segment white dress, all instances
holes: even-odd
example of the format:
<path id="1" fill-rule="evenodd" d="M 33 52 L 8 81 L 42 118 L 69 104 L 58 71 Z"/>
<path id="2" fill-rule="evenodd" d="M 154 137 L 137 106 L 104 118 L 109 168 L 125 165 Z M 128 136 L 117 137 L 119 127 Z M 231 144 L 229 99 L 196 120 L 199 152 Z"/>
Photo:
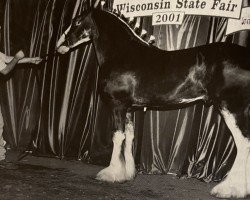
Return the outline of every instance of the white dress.
<path id="1" fill-rule="evenodd" d="M 5 146 L 6 143 L 3 137 L 3 129 L 4 123 L 2 114 L 1 109 L 0 107 L 0 161 L 5 159 L 5 155 L 6 151 Z"/>
<path id="2" fill-rule="evenodd" d="M 5 155 L 6 151 L 5 146 L 6 143 L 4 139 L 2 133 L 3 135 L 3 129 L 4 123 L 2 114 L 1 110 L 1 106 L 0 109 L 0 161 L 5 159 Z M 28 63 L 39 64 L 42 60 L 42 59 L 38 57 L 32 58 L 24 58 L 24 56 L 23 52 L 19 51 L 15 56 L 18 60 L 16 61 L 19 62 L 19 59 L 21 63 Z M 8 56 L 0 52 L 0 74 L 2 70 L 5 69 L 8 63 L 11 62 L 14 57 Z"/>
<path id="3" fill-rule="evenodd" d="M 1 71 L 8 65 L 4 62 L 5 61 L 1 59 L 1 54 L 0 56 L 0 71 Z"/>
<path id="4" fill-rule="evenodd" d="M 2 114 L 1 110 L 1 106 L 0 109 L 0 161 L 5 159 L 5 155 L 6 151 L 5 146 L 6 143 L 3 137 L 3 129 L 4 123 Z M 4 69 L 7 65 L 6 64 L 1 58 L 0 56 L 0 71 Z"/>

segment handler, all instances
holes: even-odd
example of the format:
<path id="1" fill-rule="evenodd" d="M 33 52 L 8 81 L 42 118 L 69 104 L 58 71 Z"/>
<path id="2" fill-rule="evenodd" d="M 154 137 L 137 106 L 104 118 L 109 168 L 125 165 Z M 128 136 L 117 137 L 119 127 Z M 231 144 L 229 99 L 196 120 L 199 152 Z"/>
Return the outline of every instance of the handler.
<path id="1" fill-rule="evenodd" d="M 8 74 L 11 70 L 12 71 L 17 63 L 26 63 L 39 64 L 42 60 L 42 59 L 38 57 L 30 58 L 25 58 L 22 50 L 20 50 L 14 57 L 5 55 L 5 54 L 0 52 L 0 73 L 4 75 Z M 3 137 L 2 132 L 3 134 L 3 129 L 4 123 L 2 114 L 0 108 L 0 162 L 1 160 L 0 165 L 4 163 L 6 150 L 5 149 L 5 145 L 6 143 Z"/>

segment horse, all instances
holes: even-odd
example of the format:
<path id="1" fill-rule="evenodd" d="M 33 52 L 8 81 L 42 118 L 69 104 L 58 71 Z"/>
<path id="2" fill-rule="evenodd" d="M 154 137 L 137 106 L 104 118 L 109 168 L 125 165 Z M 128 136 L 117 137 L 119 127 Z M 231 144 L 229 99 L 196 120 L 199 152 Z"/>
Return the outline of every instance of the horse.
<path id="1" fill-rule="evenodd" d="M 198 101 L 202 101 L 208 105 L 213 105 L 222 117 L 232 134 L 237 148 L 237 154 L 232 167 L 226 178 L 214 187 L 211 191 L 211 195 L 221 198 L 243 198 L 250 194 L 250 171 L 250 161 L 249 157 L 250 143 L 249 139 L 250 133 L 249 129 L 250 83 L 250 60 L 249 49 L 235 44 L 223 43 L 214 43 L 182 50 L 170 51 L 162 50 L 144 41 L 135 32 L 123 19 L 113 12 L 94 8 L 85 11 L 73 19 L 71 24 L 61 36 L 57 43 L 57 51 L 62 54 L 66 53 L 82 44 L 93 43 L 99 67 L 98 92 L 103 102 L 109 107 L 113 124 L 113 150 L 109 166 L 98 172 L 96 179 L 109 182 L 121 182 L 131 180 L 135 177 L 136 173 L 132 149 L 134 134 L 134 129 L 132 121 L 132 114 L 135 110 L 144 108 L 157 110 L 164 109 L 174 109 L 187 106 Z"/>

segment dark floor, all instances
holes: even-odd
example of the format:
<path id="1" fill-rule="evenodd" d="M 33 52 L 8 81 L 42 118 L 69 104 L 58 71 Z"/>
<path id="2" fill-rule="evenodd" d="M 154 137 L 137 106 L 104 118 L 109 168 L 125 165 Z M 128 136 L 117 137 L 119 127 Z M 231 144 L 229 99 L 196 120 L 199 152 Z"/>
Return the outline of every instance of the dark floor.
<path id="1" fill-rule="evenodd" d="M 17 163 L 18 165 L 18 169 L 12 169 L 0 168 L 0 200 L 24 200 L 28 199 L 37 200 L 60 200 L 67 199 L 74 200 L 78 199 L 95 200 L 101 199 L 114 200 L 134 200 L 161 199 L 194 200 L 198 199 L 205 200 L 209 200 L 216 199 L 209 195 L 209 192 L 215 184 L 201 182 L 195 179 L 178 179 L 174 176 L 170 175 L 139 175 L 132 181 L 120 184 L 118 183 L 113 184 L 101 182 L 94 179 L 95 174 L 102 168 L 101 166 L 88 165 L 81 162 L 59 160 L 50 158 L 46 158 L 27 156 Z"/>

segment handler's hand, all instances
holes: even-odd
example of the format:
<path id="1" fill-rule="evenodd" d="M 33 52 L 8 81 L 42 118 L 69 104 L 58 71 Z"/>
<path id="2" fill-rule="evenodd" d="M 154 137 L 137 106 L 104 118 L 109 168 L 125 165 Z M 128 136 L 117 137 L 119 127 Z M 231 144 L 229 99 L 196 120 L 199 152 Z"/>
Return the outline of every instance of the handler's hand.
<path id="1" fill-rule="evenodd" d="M 37 64 L 41 63 L 43 59 L 39 57 L 32 57 L 34 58 L 30 58 L 30 63 Z"/>

